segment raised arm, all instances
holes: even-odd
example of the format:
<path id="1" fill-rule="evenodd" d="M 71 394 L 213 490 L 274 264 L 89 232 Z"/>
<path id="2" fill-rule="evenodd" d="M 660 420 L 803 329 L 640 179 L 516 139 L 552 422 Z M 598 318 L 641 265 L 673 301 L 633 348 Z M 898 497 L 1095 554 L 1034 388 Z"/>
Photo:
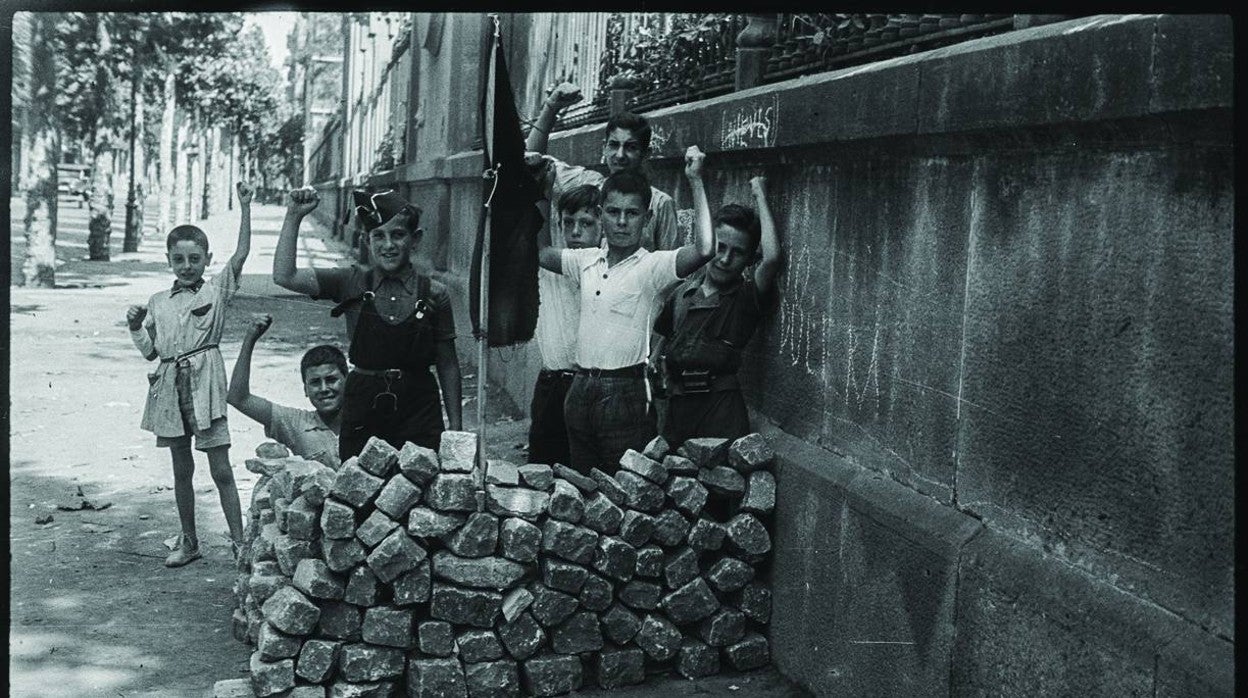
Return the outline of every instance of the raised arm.
<path id="1" fill-rule="evenodd" d="M 538 232 L 537 238 L 539 258 L 539 266 L 551 272 L 562 273 L 561 250 L 552 246 L 551 231 L 550 202 L 544 200 L 542 208 L 545 220 Z"/>
<path id="2" fill-rule="evenodd" d="M 133 343 L 147 361 L 155 360 L 159 355 L 154 346 L 154 327 L 145 327 L 143 322 L 147 314 L 147 306 L 133 305 L 127 310 L 127 323 Z"/>
<path id="3" fill-rule="evenodd" d="M 275 250 L 273 268 L 273 281 L 281 287 L 310 296 L 316 296 L 319 292 L 319 286 L 313 269 L 296 269 L 296 258 L 298 230 L 303 218 L 314 210 L 319 202 L 316 192 L 310 189 L 296 189 L 287 194 L 287 211 Z"/>
<path id="4" fill-rule="evenodd" d="M 561 110 L 582 99 L 580 88 L 573 84 L 565 82 L 554 87 L 543 103 L 542 108 L 526 139 L 526 150 L 545 154 L 548 145 L 549 135 Z"/>
<path id="5" fill-rule="evenodd" d="M 750 179 L 750 185 L 755 201 L 761 227 L 760 246 L 761 258 L 754 272 L 755 285 L 760 294 L 766 295 L 774 288 L 775 278 L 779 270 L 780 260 L 780 249 L 774 219 L 768 205 L 765 194 L 766 177 L 758 176 Z"/>
<path id="6" fill-rule="evenodd" d="M 462 376 L 453 339 L 443 339 L 436 342 L 435 356 L 436 368 L 440 390 L 448 420 L 447 429 L 454 431 L 462 430 Z"/>
<path id="7" fill-rule="evenodd" d="M 227 395 L 227 403 L 267 428 L 270 423 L 272 415 L 272 402 L 252 394 L 249 386 L 252 354 L 255 344 L 272 323 L 272 315 L 265 314 L 254 317 L 241 344 L 237 359 L 232 372 Z"/>
<path id="8" fill-rule="evenodd" d="M 248 183 L 240 181 L 236 186 L 240 211 L 240 224 L 237 243 L 234 252 L 229 261 L 231 267 L 236 278 L 240 276 L 245 262 L 250 252 L 251 230 L 251 214 L 250 207 L 254 194 L 254 187 Z"/>
<path id="9" fill-rule="evenodd" d="M 699 268 L 712 258 L 714 251 L 714 243 L 712 221 L 702 176 L 705 154 L 695 145 L 689 147 L 686 153 L 686 165 L 685 172 L 691 187 L 695 209 L 695 218 L 694 222 L 695 240 L 693 245 L 686 245 L 679 248 L 676 260 L 676 273 L 683 278 Z"/>

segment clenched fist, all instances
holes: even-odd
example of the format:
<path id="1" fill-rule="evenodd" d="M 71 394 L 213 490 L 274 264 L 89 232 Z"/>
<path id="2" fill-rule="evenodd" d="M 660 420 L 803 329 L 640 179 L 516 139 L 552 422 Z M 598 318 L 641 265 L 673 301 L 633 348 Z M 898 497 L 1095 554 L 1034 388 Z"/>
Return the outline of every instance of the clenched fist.
<path id="1" fill-rule="evenodd" d="M 247 182 L 241 181 L 236 184 L 237 193 L 240 205 L 248 207 L 254 198 L 255 190 L 254 186 Z"/>
<path id="2" fill-rule="evenodd" d="M 142 328 L 142 324 L 147 314 L 147 308 L 142 305 L 131 305 L 127 311 L 126 317 L 128 326 L 131 331 L 136 331 Z"/>
<path id="3" fill-rule="evenodd" d="M 253 339 L 257 339 L 267 331 L 273 322 L 272 316 L 266 313 L 254 315 L 247 330 L 247 338 Z"/>
<path id="4" fill-rule="evenodd" d="M 287 209 L 288 215 L 293 215 L 301 218 L 312 212 L 316 208 L 319 203 L 319 197 L 315 191 L 309 187 L 291 190 L 287 196 Z"/>
<path id="5" fill-rule="evenodd" d="M 687 149 L 685 159 L 685 174 L 690 179 L 700 179 L 702 175 L 702 170 L 706 154 L 696 145 L 692 145 Z"/>

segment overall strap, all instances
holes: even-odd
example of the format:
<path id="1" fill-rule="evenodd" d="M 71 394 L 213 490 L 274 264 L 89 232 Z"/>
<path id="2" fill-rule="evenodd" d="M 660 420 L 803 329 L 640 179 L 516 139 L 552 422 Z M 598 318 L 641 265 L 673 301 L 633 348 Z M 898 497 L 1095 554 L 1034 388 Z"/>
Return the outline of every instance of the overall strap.
<path id="1" fill-rule="evenodd" d="M 369 290 L 358 296 L 347 299 L 335 306 L 330 312 L 331 317 L 337 318 L 354 306 L 359 303 L 370 300 L 374 297 L 373 291 Z M 364 281 L 364 287 L 371 289 L 373 285 L 373 270 L 369 269 L 365 274 Z"/>

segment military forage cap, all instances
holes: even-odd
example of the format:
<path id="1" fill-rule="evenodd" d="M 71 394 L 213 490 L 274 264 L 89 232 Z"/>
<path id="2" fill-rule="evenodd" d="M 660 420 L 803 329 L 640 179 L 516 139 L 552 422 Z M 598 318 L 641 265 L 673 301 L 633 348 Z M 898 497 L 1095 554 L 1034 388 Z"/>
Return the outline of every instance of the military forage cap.
<path id="1" fill-rule="evenodd" d="M 392 190 L 385 190 L 374 194 L 363 190 L 354 190 L 353 195 L 356 214 L 365 230 L 371 230 L 382 225 L 401 212 L 408 209 L 413 218 L 413 225 L 418 224 L 421 213 L 419 206 L 412 205 Z"/>

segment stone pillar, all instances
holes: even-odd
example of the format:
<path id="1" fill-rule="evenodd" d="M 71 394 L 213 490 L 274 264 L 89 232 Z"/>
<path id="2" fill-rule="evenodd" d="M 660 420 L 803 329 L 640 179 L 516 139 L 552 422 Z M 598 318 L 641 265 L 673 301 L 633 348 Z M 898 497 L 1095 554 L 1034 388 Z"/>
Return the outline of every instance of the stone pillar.
<path id="1" fill-rule="evenodd" d="M 739 91 L 762 84 L 767 61 L 772 47 L 776 41 L 778 16 L 774 13 L 747 14 L 748 24 L 736 38 L 737 51 L 736 60 L 735 91 Z"/>
<path id="2" fill-rule="evenodd" d="M 609 83 L 609 115 L 613 116 L 627 110 L 635 95 L 636 89 L 636 81 L 631 75 L 622 74 L 613 77 Z"/>

